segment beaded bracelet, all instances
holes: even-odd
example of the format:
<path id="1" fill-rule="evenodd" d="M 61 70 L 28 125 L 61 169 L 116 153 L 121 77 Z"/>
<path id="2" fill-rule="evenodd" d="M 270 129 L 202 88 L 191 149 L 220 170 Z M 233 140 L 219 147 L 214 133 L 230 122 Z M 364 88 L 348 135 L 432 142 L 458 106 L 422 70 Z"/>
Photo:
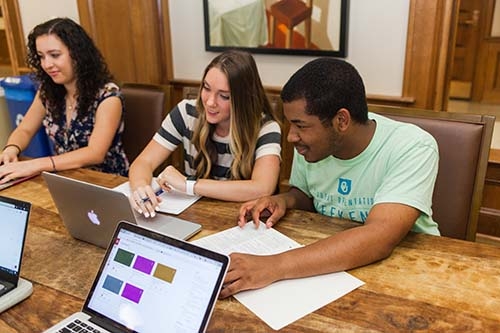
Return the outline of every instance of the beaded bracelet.
<path id="1" fill-rule="evenodd" d="M 49 156 L 49 158 L 52 164 L 53 169 L 52 172 L 57 172 L 57 171 L 54 160 L 52 156 Z"/>
<path id="2" fill-rule="evenodd" d="M 17 155 L 19 155 L 20 154 L 22 150 L 21 149 L 18 145 L 14 144 L 9 144 L 5 145 L 2 151 L 9 147 L 13 147 L 17 148 L 18 152 Z"/>

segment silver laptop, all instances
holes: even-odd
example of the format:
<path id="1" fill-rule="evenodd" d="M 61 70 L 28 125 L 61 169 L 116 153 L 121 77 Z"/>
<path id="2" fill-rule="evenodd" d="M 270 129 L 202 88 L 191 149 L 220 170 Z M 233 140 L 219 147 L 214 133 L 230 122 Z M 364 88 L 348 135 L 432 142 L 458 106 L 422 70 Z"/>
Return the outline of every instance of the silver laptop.
<path id="1" fill-rule="evenodd" d="M 158 214 L 153 218 L 146 218 L 132 209 L 128 197 L 123 193 L 104 187 L 51 173 L 43 172 L 42 175 L 46 182 L 54 202 L 68 231 L 74 238 L 88 242 L 103 248 L 106 248 L 119 221 L 124 220 L 151 229 L 178 239 L 186 240 L 201 230 L 200 224 L 184 220 L 170 215 Z"/>
<path id="2" fill-rule="evenodd" d="M 117 227 L 81 312 L 76 313 L 45 331 L 46 333 L 61 332 L 136 332 L 143 333 L 156 332 L 204 332 L 220 292 L 229 263 L 229 257 L 141 227 L 124 222 L 120 222 Z"/>
<path id="3" fill-rule="evenodd" d="M 20 270 L 30 211 L 31 204 L 27 202 L 0 196 L 0 296 L 4 295 L 13 290 L 17 287 L 20 277 Z"/>

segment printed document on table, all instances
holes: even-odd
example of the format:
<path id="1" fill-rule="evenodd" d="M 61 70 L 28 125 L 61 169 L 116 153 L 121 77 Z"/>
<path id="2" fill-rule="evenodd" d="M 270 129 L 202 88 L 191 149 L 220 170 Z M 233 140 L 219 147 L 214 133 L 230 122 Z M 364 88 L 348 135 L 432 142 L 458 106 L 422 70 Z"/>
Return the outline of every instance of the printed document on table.
<path id="1" fill-rule="evenodd" d="M 364 284 L 364 282 L 345 272 L 338 272 L 329 274 L 297 279 L 279 281 L 260 289 L 245 291 L 238 293 L 234 297 L 273 329 L 278 330 L 339 298 Z M 209 236 L 194 241 L 191 243 L 225 254 L 237 252 L 261 255 L 278 253 L 302 246 L 273 228 L 268 229 L 262 222 L 257 230 L 251 221 L 243 228 L 237 226 Z"/>
<path id="2" fill-rule="evenodd" d="M 162 200 L 159 206 L 159 211 L 165 213 L 173 214 L 178 215 L 202 197 L 200 196 L 192 196 L 176 190 L 172 190 L 171 192 L 164 192 L 159 196 Z M 128 180 L 127 182 L 121 184 L 112 189 L 123 193 L 130 197 L 130 188 Z M 151 187 L 155 190 L 159 189 L 159 186 L 156 181 L 154 177 L 151 183 Z"/>

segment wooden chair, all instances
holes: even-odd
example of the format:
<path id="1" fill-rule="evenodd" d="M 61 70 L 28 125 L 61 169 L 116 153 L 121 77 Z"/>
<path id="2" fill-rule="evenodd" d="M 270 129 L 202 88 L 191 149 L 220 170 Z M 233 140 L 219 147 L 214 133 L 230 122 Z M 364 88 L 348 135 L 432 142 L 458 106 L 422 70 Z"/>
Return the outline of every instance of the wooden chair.
<path id="1" fill-rule="evenodd" d="M 440 157 L 438 174 L 433 195 L 433 219 L 438 223 L 442 236 L 475 241 L 479 213 L 481 204 L 495 117 L 486 115 L 463 114 L 447 112 L 439 112 L 396 107 L 370 105 L 368 110 L 399 121 L 412 123 L 422 128 L 434 136 L 438 144 Z"/>
<path id="2" fill-rule="evenodd" d="M 125 83 L 121 89 L 124 100 L 125 111 L 124 118 L 125 127 L 123 135 L 123 143 L 125 151 L 130 162 L 136 158 L 149 142 L 160 127 L 165 114 L 166 92 L 161 86 L 133 83 Z"/>
<path id="3" fill-rule="evenodd" d="M 280 0 L 270 6 L 270 41 L 271 45 L 275 45 L 275 36 L 278 23 L 283 23 L 287 29 L 286 34 L 285 47 L 290 48 L 292 44 L 293 32 L 294 27 L 304 21 L 305 23 L 305 48 L 309 48 L 311 41 L 311 19 L 313 4 L 313 0 L 307 0 L 307 4 L 301 0 Z"/>

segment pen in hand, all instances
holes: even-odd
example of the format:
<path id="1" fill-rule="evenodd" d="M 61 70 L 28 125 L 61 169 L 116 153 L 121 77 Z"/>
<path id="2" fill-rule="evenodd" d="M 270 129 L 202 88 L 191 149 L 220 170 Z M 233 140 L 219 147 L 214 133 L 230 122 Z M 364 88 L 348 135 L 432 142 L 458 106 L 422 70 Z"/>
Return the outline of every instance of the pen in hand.
<path id="1" fill-rule="evenodd" d="M 160 189 L 158 189 L 155 193 L 156 196 L 159 196 L 164 193 L 164 191 L 161 187 Z M 144 203 L 151 200 L 150 199 L 149 197 L 142 199 L 143 204 Z"/>

